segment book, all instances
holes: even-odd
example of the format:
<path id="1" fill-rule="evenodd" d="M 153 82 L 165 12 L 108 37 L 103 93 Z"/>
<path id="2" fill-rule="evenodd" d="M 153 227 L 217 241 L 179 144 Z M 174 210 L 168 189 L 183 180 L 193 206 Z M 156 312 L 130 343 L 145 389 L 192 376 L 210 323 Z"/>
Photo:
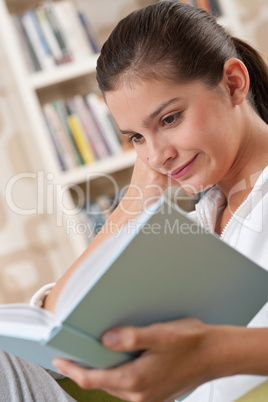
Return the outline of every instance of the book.
<path id="1" fill-rule="evenodd" d="M 73 103 L 82 125 L 94 152 L 96 159 L 102 159 L 107 157 L 110 155 L 106 147 L 100 132 L 99 131 L 91 114 L 88 109 L 86 102 L 81 95 L 75 95 L 73 98 Z"/>
<path id="2" fill-rule="evenodd" d="M 213 15 L 217 18 L 221 16 L 223 14 L 218 0 L 209 0 L 210 6 L 211 11 Z"/>
<path id="3" fill-rule="evenodd" d="M 77 11 L 72 1 L 68 0 L 53 3 L 55 15 L 59 23 L 60 28 L 64 36 L 69 50 L 72 56 L 72 59 L 77 61 L 85 59 L 89 57 L 94 53 L 90 43 L 89 43 L 84 29 L 81 22 Z"/>
<path id="4" fill-rule="evenodd" d="M 122 189 L 113 193 L 104 194 L 100 195 L 95 198 L 86 201 L 84 205 L 84 210 L 86 219 L 84 221 L 84 225 L 88 226 L 88 233 L 90 231 L 91 239 L 95 236 L 102 227 L 111 214 L 118 205 L 125 193 L 127 189 Z"/>
<path id="5" fill-rule="evenodd" d="M 88 106 L 101 133 L 102 137 L 105 141 L 111 153 L 115 155 L 122 152 L 122 147 L 118 135 L 116 131 L 109 112 L 108 108 L 100 94 L 92 92 L 85 96 L 86 101 Z"/>
<path id="6" fill-rule="evenodd" d="M 44 104 L 42 108 L 44 119 L 45 122 L 48 129 L 48 133 L 50 137 L 53 147 L 59 163 L 59 165 L 62 171 L 68 170 L 68 164 L 65 159 L 64 149 L 63 148 L 59 138 L 58 139 L 57 133 L 55 128 L 54 113 L 52 113 L 52 106 L 49 104 Z"/>
<path id="7" fill-rule="evenodd" d="M 53 105 L 57 111 L 63 127 L 64 127 L 65 132 L 69 140 L 70 145 L 76 161 L 77 166 L 83 165 L 83 161 L 75 143 L 71 130 L 68 124 L 68 116 L 64 101 L 62 100 L 58 100 L 54 102 L 53 101 Z"/>
<path id="8" fill-rule="evenodd" d="M 43 70 L 47 70 L 52 68 L 55 66 L 55 62 L 42 31 L 36 15 L 33 10 L 29 10 L 21 16 L 21 20 L 28 38 L 31 43 L 36 56 L 40 65 Z"/>
<path id="9" fill-rule="evenodd" d="M 41 5 L 34 10 L 37 17 L 44 36 L 47 43 L 50 49 L 56 64 L 60 65 L 66 62 L 66 58 L 62 51 L 62 50 L 57 39 L 50 23 L 47 17 L 47 14 L 44 5 Z"/>
<path id="10" fill-rule="evenodd" d="M 179 0 L 180 3 L 188 4 L 191 5 L 196 6 L 196 2 L 192 0 Z"/>
<path id="11" fill-rule="evenodd" d="M 92 123 L 92 127 L 94 127 L 93 136 L 98 136 L 98 137 L 104 148 L 104 154 L 108 155 L 106 156 L 110 156 L 113 154 L 106 140 L 105 139 L 105 133 L 101 128 L 96 115 L 92 110 L 88 103 L 88 102 L 85 95 L 83 98 L 85 104 L 88 117 L 91 121 Z"/>
<path id="12" fill-rule="evenodd" d="M 99 196 L 94 199 L 87 200 L 84 206 L 84 210 L 87 218 L 84 222 L 88 228 L 93 239 L 93 237 L 97 234 L 104 224 L 107 219 L 116 207 L 117 207 L 119 200 L 116 194 L 104 194 Z"/>
<path id="13" fill-rule="evenodd" d="M 91 47 L 92 47 L 94 53 L 96 53 L 96 54 L 100 52 L 100 45 L 97 38 L 95 33 L 93 30 L 88 18 L 86 18 L 85 14 L 81 12 L 78 12 L 78 15 L 82 25 L 84 29 L 89 42 Z"/>
<path id="14" fill-rule="evenodd" d="M 197 3 L 196 5 L 197 7 L 205 9 L 207 12 L 211 13 L 211 9 L 210 7 L 209 0 L 197 0 L 196 3 Z"/>
<path id="15" fill-rule="evenodd" d="M 47 19 L 50 25 L 56 39 L 59 47 L 60 47 L 62 55 L 62 60 L 64 60 L 64 62 L 68 62 L 72 61 L 72 57 L 66 43 L 66 39 L 59 20 L 58 21 L 55 8 L 55 4 L 54 2 L 50 0 L 46 0 L 44 4 L 43 5 L 46 16 Z"/>
<path id="16" fill-rule="evenodd" d="M 89 164 L 95 161 L 95 157 L 90 143 L 77 114 L 75 110 L 73 99 L 71 97 L 65 101 L 66 110 L 68 115 L 67 120 L 69 126 L 73 136 L 75 143 L 83 161 L 85 164 Z"/>
<path id="17" fill-rule="evenodd" d="M 0 349 L 36 363 L 44 367 L 52 369 L 51 361 L 56 356 L 66 358 L 86 367 L 104 368 L 113 367 L 135 358 L 140 352 L 130 353 L 112 351 L 104 347 L 100 341 L 101 334 L 109 328 L 125 325 L 144 326 L 149 324 L 188 317 L 195 317 L 205 322 L 213 324 L 247 325 L 267 301 L 268 272 L 223 242 L 217 235 L 208 232 L 196 222 L 187 217 L 184 212 L 163 198 L 150 206 L 150 209 L 120 228 L 82 261 L 63 287 L 53 314 L 41 308 L 20 304 L 0 305 Z"/>
<path id="18" fill-rule="evenodd" d="M 17 15 L 11 15 L 11 21 L 13 24 L 18 43 L 25 61 L 28 72 L 33 72 L 41 70 L 41 67 L 35 54 L 32 46 L 26 33 L 23 25 L 21 21 L 21 17 Z"/>
<path id="19" fill-rule="evenodd" d="M 61 121 L 60 117 L 54 104 L 54 102 L 43 105 L 43 113 L 55 148 L 56 148 L 57 152 L 60 156 L 60 159 L 63 161 L 64 169 L 65 170 L 71 169 L 77 166 L 74 154 L 70 143 L 67 135 Z"/>

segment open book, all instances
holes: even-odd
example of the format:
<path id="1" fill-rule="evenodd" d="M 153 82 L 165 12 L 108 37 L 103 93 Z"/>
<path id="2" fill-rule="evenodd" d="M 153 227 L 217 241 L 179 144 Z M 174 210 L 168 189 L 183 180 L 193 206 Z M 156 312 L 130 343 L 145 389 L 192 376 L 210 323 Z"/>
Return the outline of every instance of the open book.
<path id="1" fill-rule="evenodd" d="M 131 221 L 103 243 L 83 261 L 67 282 L 58 300 L 54 315 L 41 308 L 35 308 L 24 304 L 4 305 L 0 306 L 0 349 L 14 354 L 48 368 L 53 369 L 51 362 L 54 356 L 63 357 L 89 367 L 106 368 L 118 365 L 135 357 L 135 354 L 110 351 L 101 345 L 100 336 L 105 330 L 115 326 L 128 325 L 144 326 L 156 322 L 178 319 L 184 317 L 195 317 L 212 324 L 223 324 L 246 325 L 267 301 L 268 272 L 245 257 L 190 219 L 178 208 L 163 199 L 152 206 L 150 211 L 140 216 L 138 220 Z"/>

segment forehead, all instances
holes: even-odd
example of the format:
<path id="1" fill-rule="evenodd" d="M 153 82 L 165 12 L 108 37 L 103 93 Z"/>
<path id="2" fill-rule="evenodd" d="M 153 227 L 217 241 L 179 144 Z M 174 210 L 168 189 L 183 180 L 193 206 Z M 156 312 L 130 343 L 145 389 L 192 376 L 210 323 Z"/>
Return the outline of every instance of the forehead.
<path id="1" fill-rule="evenodd" d="M 163 96 L 164 93 L 168 91 L 173 87 L 177 87 L 181 86 L 171 81 L 150 79 L 146 80 L 137 79 L 136 81 L 124 79 L 116 89 L 112 91 L 107 92 L 106 95 L 107 103 L 113 102 L 116 100 L 127 98 L 135 99 L 136 97 L 138 98 L 142 95 L 147 97 L 154 96 L 157 94 Z"/>
<path id="2" fill-rule="evenodd" d="M 121 129 L 132 119 L 143 119 L 150 115 L 162 105 L 166 104 L 170 105 L 175 103 L 170 100 L 177 99 L 181 101 L 186 100 L 190 101 L 194 94 L 201 90 L 201 83 L 196 81 L 185 84 L 182 84 L 165 80 L 140 80 L 136 82 L 124 82 L 115 90 L 108 92 L 105 94 L 108 107 Z"/>
<path id="3" fill-rule="evenodd" d="M 112 113 L 120 112 L 120 110 L 130 110 L 134 108 L 141 108 L 142 110 L 150 108 L 154 108 L 154 104 L 155 105 L 166 100 L 171 96 L 174 96 L 175 93 L 181 93 L 180 85 L 164 81 L 159 81 L 153 80 L 143 81 L 139 81 L 135 83 L 131 82 L 124 82 L 115 90 L 108 92 L 105 94 L 108 107 L 109 107 Z"/>

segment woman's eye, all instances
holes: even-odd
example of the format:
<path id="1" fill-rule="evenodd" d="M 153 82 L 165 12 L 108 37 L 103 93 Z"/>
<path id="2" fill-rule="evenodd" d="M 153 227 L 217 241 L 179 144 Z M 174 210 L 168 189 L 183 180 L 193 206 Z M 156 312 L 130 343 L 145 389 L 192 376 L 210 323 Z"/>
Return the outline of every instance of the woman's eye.
<path id="1" fill-rule="evenodd" d="M 166 117 L 162 120 L 162 125 L 168 127 L 172 127 L 177 121 L 180 115 L 180 113 L 175 113 L 177 114 L 173 114 Z"/>
<path id="2" fill-rule="evenodd" d="M 130 136 L 128 140 L 128 142 L 139 143 L 140 143 L 143 138 L 144 137 L 140 134 L 133 134 L 135 135 Z"/>

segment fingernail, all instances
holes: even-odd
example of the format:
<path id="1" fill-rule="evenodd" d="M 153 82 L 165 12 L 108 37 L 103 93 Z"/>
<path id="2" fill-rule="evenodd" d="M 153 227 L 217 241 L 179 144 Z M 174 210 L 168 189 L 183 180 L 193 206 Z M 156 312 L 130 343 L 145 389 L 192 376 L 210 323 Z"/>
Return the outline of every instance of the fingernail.
<path id="1" fill-rule="evenodd" d="M 118 334 L 114 331 L 110 331 L 106 333 L 105 333 L 102 338 L 102 342 L 107 346 L 113 346 L 117 345 L 118 341 Z"/>

